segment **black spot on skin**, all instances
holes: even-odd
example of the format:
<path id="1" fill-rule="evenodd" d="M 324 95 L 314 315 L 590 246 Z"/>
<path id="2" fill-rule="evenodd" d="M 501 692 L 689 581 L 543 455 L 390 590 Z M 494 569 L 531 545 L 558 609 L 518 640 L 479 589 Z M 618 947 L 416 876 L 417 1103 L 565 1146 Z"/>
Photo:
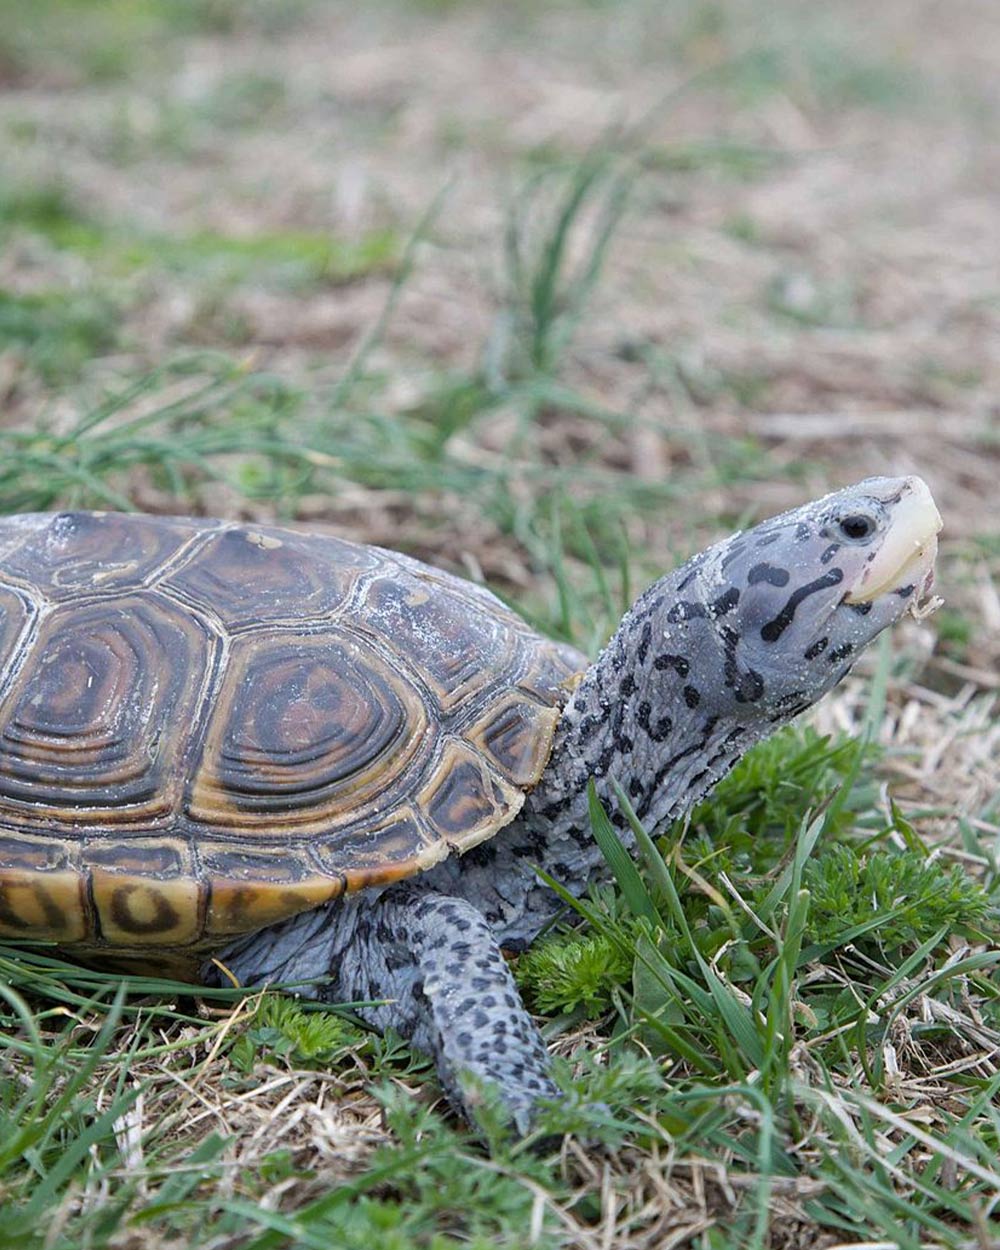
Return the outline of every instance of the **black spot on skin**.
<path id="1" fill-rule="evenodd" d="M 655 722 L 651 722 L 651 706 L 647 701 L 643 701 L 637 710 L 636 721 L 639 727 L 655 742 L 662 742 L 669 734 L 674 726 L 671 719 L 668 715 Z"/>
<path id="2" fill-rule="evenodd" d="M 810 538 L 812 531 L 811 527 L 806 522 L 801 522 L 796 526 L 795 535 L 796 541 L 803 542 Z"/>
<path id="3" fill-rule="evenodd" d="M 654 585 L 648 592 L 649 597 L 645 604 L 645 613 L 649 616 L 654 616 L 659 613 L 666 598 L 666 592 Z"/>
<path id="4" fill-rule="evenodd" d="M 829 661 L 832 665 L 852 654 L 854 650 L 854 644 L 848 642 L 830 652 Z"/>
<path id="5" fill-rule="evenodd" d="M 721 568 L 724 572 L 732 562 L 741 555 L 745 548 L 746 544 L 741 541 L 732 542 L 732 544 L 721 562 Z"/>
<path id="6" fill-rule="evenodd" d="M 804 653 L 804 658 L 808 660 L 816 659 L 827 647 L 830 640 L 825 636 L 819 639 L 810 646 Z"/>
<path id="7" fill-rule="evenodd" d="M 789 580 L 790 575 L 788 570 L 763 562 L 755 565 L 749 570 L 747 579 L 748 585 L 755 585 L 763 582 L 776 587 L 783 587 Z"/>
<path id="8" fill-rule="evenodd" d="M 776 724 L 790 720 L 811 706 L 810 700 L 806 699 L 796 704 L 791 704 L 782 708 L 768 717 L 769 723 Z"/>
<path id="9" fill-rule="evenodd" d="M 705 605 L 691 601 L 682 600 L 671 607 L 667 614 L 667 620 L 671 623 L 680 623 L 695 619 L 703 619 L 708 617 L 709 612 Z"/>
<path id="10" fill-rule="evenodd" d="M 820 563 L 824 565 L 828 564 L 835 556 L 840 549 L 841 544 L 837 543 L 831 543 L 820 556 Z"/>
<path id="11" fill-rule="evenodd" d="M 605 748 L 598 759 L 594 768 L 594 775 L 602 777 L 606 775 L 612 763 L 617 752 L 615 744 L 612 744 Z"/>
<path id="12" fill-rule="evenodd" d="M 772 533 L 766 534 L 758 538 L 755 542 L 755 547 L 762 548 L 770 545 L 777 541 L 780 537 L 780 530 Z"/>
<path id="13" fill-rule="evenodd" d="M 693 558 L 684 568 L 684 575 L 678 582 L 675 589 L 676 592 L 680 592 L 686 589 L 695 578 L 705 559 L 705 553 L 703 553 Z"/>
<path id="14" fill-rule="evenodd" d="M 683 697 L 688 708 L 692 708 L 697 707 L 700 702 L 700 694 L 696 687 L 688 685 L 683 688 Z"/>
<path id="15" fill-rule="evenodd" d="M 636 683 L 632 674 L 628 673 L 622 679 L 620 689 L 620 694 L 623 699 L 630 697 L 636 691 Z"/>
<path id="16" fill-rule="evenodd" d="M 651 723 L 648 730 L 648 734 L 651 740 L 655 743 L 661 743 L 669 736 L 673 728 L 673 724 L 672 720 L 669 716 L 665 716 L 655 722 Z"/>
<path id="17" fill-rule="evenodd" d="M 640 664 L 644 664 L 647 656 L 652 636 L 652 624 L 648 619 L 643 625 L 637 650 L 638 659 Z"/>
<path id="18" fill-rule="evenodd" d="M 726 614 L 735 608 L 739 604 L 740 592 L 736 587 L 730 587 L 713 601 L 710 606 L 710 614 L 713 619 Z"/>
<path id="19" fill-rule="evenodd" d="M 741 674 L 735 696 L 737 701 L 743 703 L 751 703 L 756 702 L 763 696 L 765 685 L 762 676 L 754 670 L 750 669 Z"/>
<path id="20" fill-rule="evenodd" d="M 762 627 L 760 634 L 762 639 L 767 642 L 775 642 L 793 620 L 798 607 L 806 598 L 827 588 L 837 585 L 843 581 L 843 571 L 838 567 L 830 570 L 811 582 L 799 587 L 790 595 L 788 600 L 776 617 Z"/>
<path id="21" fill-rule="evenodd" d="M 709 759 L 708 764 L 709 770 L 715 769 L 719 763 L 725 760 L 729 760 L 730 764 L 735 761 L 730 759 L 729 752 L 724 748 L 714 753 Z"/>
<path id="22" fill-rule="evenodd" d="M 690 664 L 683 656 L 672 654 L 661 654 L 654 659 L 654 669 L 661 671 L 671 668 L 682 678 L 686 678 L 690 670 Z"/>
<path id="23" fill-rule="evenodd" d="M 872 609 L 872 602 L 866 602 L 864 603 L 853 603 L 848 605 L 853 612 L 858 615 L 863 617 L 868 615 Z"/>
<path id="24" fill-rule="evenodd" d="M 400 947 L 398 943 L 394 943 L 386 948 L 385 963 L 387 970 L 394 972 L 414 964 L 414 958 L 412 953 Z"/>
<path id="25" fill-rule="evenodd" d="M 599 726 L 603 724 L 603 715 L 599 714 L 591 714 L 583 717 L 579 723 L 577 734 L 580 739 L 587 739 L 591 737 Z"/>
<path id="26" fill-rule="evenodd" d="M 915 588 L 913 583 L 898 588 L 893 592 L 901 598 L 907 598 L 912 594 Z"/>

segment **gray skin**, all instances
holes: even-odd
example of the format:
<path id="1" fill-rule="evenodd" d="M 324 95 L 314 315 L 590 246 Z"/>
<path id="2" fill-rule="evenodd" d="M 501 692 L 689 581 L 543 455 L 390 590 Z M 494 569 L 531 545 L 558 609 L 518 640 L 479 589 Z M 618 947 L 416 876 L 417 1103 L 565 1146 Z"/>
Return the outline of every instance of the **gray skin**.
<path id="1" fill-rule="evenodd" d="M 916 498 L 930 500 L 920 480 L 873 478 L 724 540 L 652 585 L 626 615 L 599 659 L 586 671 L 559 723 L 550 762 L 519 816 L 487 843 L 394 887 L 363 891 L 247 937 L 221 957 L 226 965 L 246 985 L 320 980 L 301 992 L 332 1003 L 371 1003 L 355 1010 L 376 1030 L 392 1029 L 433 1057 L 449 1100 L 473 1122 L 479 1100 L 491 1086 L 519 1132 L 528 1131 L 539 1101 L 560 1097 L 549 1071 L 549 1055 L 520 998 L 501 949 L 522 950 L 557 913 L 562 904 L 539 878 L 538 867 L 578 896 L 605 873 L 603 857 L 591 837 L 586 786 L 591 777 L 623 840 L 632 844 L 615 799 L 613 778 L 625 787 L 638 816 L 651 831 L 683 815 L 731 769 L 748 748 L 816 702 L 846 675 L 862 649 L 929 590 L 934 550 L 923 549 L 883 592 L 863 602 L 847 602 L 870 572 L 900 548 L 900 530 L 913 529 Z M 922 541 L 903 534 L 905 550 L 915 550 Z"/>

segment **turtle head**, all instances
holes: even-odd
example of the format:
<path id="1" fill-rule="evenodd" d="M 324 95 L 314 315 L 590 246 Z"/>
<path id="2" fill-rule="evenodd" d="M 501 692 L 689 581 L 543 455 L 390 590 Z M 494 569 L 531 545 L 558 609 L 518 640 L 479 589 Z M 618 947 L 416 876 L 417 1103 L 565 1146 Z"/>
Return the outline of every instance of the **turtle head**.
<path id="1" fill-rule="evenodd" d="M 708 604 L 723 655 L 724 679 L 740 719 L 760 719 L 771 724 L 789 718 L 817 700 L 844 676 L 860 652 L 882 631 L 918 603 L 931 587 L 941 518 L 926 484 L 919 477 L 889 478 L 872 478 L 771 519 L 712 548 L 698 571 L 699 599 Z"/>
<path id="2" fill-rule="evenodd" d="M 919 604 L 931 587 L 941 518 L 926 485 L 918 477 L 869 479 L 766 521 L 717 544 L 651 585 L 628 613 L 614 638 L 579 682 L 561 720 L 549 768 L 529 798 L 528 810 L 547 834 L 585 826 L 588 810 L 586 779 L 593 777 L 601 800 L 614 807 L 610 777 L 621 783 L 637 815 L 650 827 L 680 815 L 706 794 L 749 747 L 819 699 L 845 675 L 861 651 L 882 631 Z"/>

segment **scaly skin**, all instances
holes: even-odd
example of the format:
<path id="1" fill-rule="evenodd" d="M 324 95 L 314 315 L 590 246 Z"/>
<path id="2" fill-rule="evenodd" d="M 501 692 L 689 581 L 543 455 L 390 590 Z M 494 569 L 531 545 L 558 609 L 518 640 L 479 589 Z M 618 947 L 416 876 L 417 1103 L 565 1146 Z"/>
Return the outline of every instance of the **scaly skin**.
<path id="1" fill-rule="evenodd" d="M 223 960 L 245 984 L 329 978 L 326 984 L 303 990 L 329 1001 L 375 1003 L 357 1010 L 374 1028 L 393 1028 L 436 1059 L 443 1086 L 454 1103 L 472 1120 L 483 1086 L 494 1086 L 517 1129 L 526 1131 L 539 1100 L 556 1096 L 544 1046 L 522 1004 L 499 948 L 525 947 L 559 909 L 559 899 L 537 877 L 538 866 L 578 896 L 604 869 L 587 817 L 587 783 L 591 777 L 625 841 L 631 841 L 614 799 L 613 778 L 624 786 L 640 818 L 652 829 L 685 813 L 758 741 L 811 705 L 844 677 L 862 649 L 929 590 L 940 518 L 920 479 L 877 478 L 804 506 L 721 542 L 654 584 L 641 596 L 571 697 L 560 723 L 548 768 L 517 819 L 489 842 L 398 887 L 356 895 L 244 939 Z"/>

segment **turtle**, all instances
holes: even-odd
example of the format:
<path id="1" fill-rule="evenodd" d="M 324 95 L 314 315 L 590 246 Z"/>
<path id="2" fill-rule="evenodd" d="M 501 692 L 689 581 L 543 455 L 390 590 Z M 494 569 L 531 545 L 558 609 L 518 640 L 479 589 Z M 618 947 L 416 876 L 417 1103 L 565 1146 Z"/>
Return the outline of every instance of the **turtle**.
<path id="1" fill-rule="evenodd" d="M 73 956 L 123 971 L 152 968 L 211 984 L 282 985 L 329 1004 L 349 1003 L 370 1027 L 394 1031 L 434 1059 L 446 1097 L 472 1122 L 488 1096 L 519 1132 L 528 1132 L 542 1104 L 559 1097 L 545 1045 L 516 988 L 508 960 L 550 925 L 564 903 L 546 877 L 579 897 L 604 869 L 587 817 L 591 783 L 627 847 L 634 841 L 616 794 L 623 792 L 647 829 L 662 829 L 701 800 L 753 745 L 811 705 L 845 676 L 866 644 L 929 593 L 941 519 L 925 482 L 913 476 L 870 478 L 720 541 L 653 583 L 634 603 L 597 659 L 541 636 L 487 589 L 403 554 L 290 527 L 97 511 L 0 517 L 0 937 L 15 943 L 44 941 Z"/>

